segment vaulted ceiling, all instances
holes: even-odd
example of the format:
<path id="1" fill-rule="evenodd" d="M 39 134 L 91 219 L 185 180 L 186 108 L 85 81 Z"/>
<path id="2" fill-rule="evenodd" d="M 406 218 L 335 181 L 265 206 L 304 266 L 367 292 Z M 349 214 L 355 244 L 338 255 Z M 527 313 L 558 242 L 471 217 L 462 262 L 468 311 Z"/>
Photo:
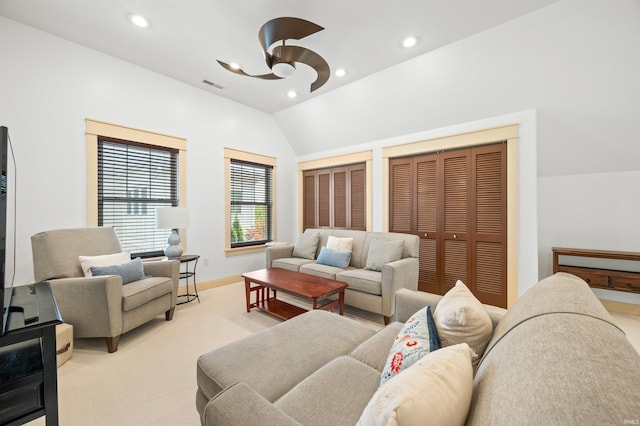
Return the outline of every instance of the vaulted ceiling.
<path id="1" fill-rule="evenodd" d="M 399 2 L 380 0 L 333 0 L 311 1 L 289 0 L 189 0 L 185 1 L 127 0 L 0 0 L 0 15 L 168 76 L 198 88 L 242 103 L 269 113 L 277 112 L 355 81 L 369 75 L 543 7 L 557 0 L 410 0 Z M 331 75 L 326 84 L 312 92 L 308 89 L 317 76 L 314 69 L 299 63 L 293 75 L 277 80 L 262 80 L 231 73 L 216 61 L 237 62 L 248 75 L 269 73 L 257 35 L 263 24 L 276 17 L 297 17 L 316 23 L 325 29 L 298 40 L 288 40 L 287 45 L 296 45 L 310 49 L 322 56 L 329 64 Z M 128 18 L 132 14 L 140 14 L 149 21 L 148 28 L 142 29 L 132 25 Z M 416 45 L 408 48 L 403 46 L 403 40 L 408 36 L 416 37 Z M 343 77 L 336 76 L 335 71 L 340 68 L 346 72 Z M 286 95 L 293 90 L 298 94 L 294 99 Z"/>

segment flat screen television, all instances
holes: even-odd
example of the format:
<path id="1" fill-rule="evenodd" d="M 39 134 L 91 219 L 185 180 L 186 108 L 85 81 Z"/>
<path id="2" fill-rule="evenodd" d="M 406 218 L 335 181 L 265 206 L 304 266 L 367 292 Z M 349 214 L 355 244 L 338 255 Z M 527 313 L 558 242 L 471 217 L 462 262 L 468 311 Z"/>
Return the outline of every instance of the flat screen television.
<path id="1" fill-rule="evenodd" d="M 15 209 L 16 181 L 15 162 L 7 127 L 0 126 L 0 240 L 0 301 L 2 301 L 2 316 L 0 320 L 0 336 L 6 332 L 7 320 L 13 289 L 15 265 Z"/>

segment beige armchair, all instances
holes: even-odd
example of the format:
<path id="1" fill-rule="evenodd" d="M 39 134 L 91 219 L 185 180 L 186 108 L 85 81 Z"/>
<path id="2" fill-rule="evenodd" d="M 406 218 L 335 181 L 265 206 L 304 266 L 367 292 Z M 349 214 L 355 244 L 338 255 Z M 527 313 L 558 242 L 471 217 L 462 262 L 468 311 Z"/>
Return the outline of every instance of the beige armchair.
<path id="1" fill-rule="evenodd" d="M 103 227 L 53 230 L 31 236 L 35 281 L 49 281 L 64 322 L 74 325 L 74 337 L 105 337 L 108 352 L 113 353 L 117 350 L 120 335 L 164 313 L 167 321 L 172 319 L 177 299 L 179 271 L 180 265 L 178 261 L 149 261 L 143 263 L 145 278 L 123 285 L 121 275 L 112 275 L 85 277 L 81 267 L 79 256 L 96 256 L 117 253 L 122 251 L 118 238 L 113 228 Z"/>

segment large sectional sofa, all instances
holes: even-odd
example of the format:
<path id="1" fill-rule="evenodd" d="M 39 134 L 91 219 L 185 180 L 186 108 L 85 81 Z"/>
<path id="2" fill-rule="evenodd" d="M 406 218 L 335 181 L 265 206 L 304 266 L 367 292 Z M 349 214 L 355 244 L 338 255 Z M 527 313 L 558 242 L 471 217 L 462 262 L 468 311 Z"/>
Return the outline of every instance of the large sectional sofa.
<path id="1" fill-rule="evenodd" d="M 443 296 L 403 289 L 396 294 L 395 321 L 377 332 L 354 320 L 323 311 L 312 311 L 268 329 L 205 354 L 198 359 L 196 406 L 204 425 L 355 425 L 360 419 L 360 424 L 407 424 L 412 410 L 427 418 L 418 424 L 516 425 L 521 424 L 550 425 L 580 424 L 601 425 L 637 424 L 640 414 L 638 387 L 640 380 L 640 356 L 584 282 L 573 275 L 559 273 L 538 283 L 530 289 L 508 310 L 482 305 L 489 317 L 493 330 L 482 357 L 471 374 L 469 366 L 465 375 L 439 374 L 444 381 L 420 391 L 420 398 L 433 399 L 437 404 L 423 409 L 419 398 L 413 398 L 389 420 L 385 418 L 380 402 L 372 403 L 383 387 L 414 375 L 413 365 L 380 387 L 381 374 L 396 336 L 414 314 L 427 306 L 436 311 Z M 458 389 L 452 394 L 468 396 L 455 411 L 439 400 L 451 386 Z M 438 349 L 422 358 L 425 362 L 437 354 L 467 345 L 463 343 Z M 437 416 L 439 410 L 452 417 L 449 421 Z M 431 370 L 444 372 L 435 365 Z M 366 417 L 367 409 L 375 415 Z"/>
<path id="2" fill-rule="evenodd" d="M 383 315 L 385 324 L 389 322 L 394 310 L 393 298 L 396 291 L 402 288 L 417 290 L 419 267 L 419 238 L 415 235 L 386 232 L 371 232 L 351 230 L 321 229 L 307 229 L 304 233 L 299 235 L 295 244 L 277 245 L 266 248 L 266 268 L 277 267 L 345 282 L 349 285 L 345 292 L 345 304 L 371 312 Z M 330 237 L 352 239 L 351 255 L 348 265 L 341 267 L 320 263 L 321 251 L 326 248 Z M 392 244 L 396 242 L 402 244 L 397 256 L 391 256 L 392 261 L 386 262 L 378 268 L 372 266 L 372 256 L 376 255 L 376 248 L 386 244 Z M 389 254 L 391 250 L 387 249 L 385 253 Z"/>

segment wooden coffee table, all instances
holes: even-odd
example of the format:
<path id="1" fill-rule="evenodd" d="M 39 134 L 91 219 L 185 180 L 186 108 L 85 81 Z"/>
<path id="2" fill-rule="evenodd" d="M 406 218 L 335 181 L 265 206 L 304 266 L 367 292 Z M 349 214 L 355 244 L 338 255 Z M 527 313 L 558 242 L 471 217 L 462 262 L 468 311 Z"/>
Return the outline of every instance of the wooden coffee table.
<path id="1" fill-rule="evenodd" d="M 341 316 L 344 312 L 344 291 L 348 284 L 343 282 L 333 280 L 297 272 L 279 268 L 269 268 L 241 274 L 245 279 L 246 307 L 248 313 L 254 307 L 282 319 L 286 320 L 308 311 L 284 301 L 276 299 L 277 291 L 312 300 L 312 309 L 321 309 L 331 311 L 337 306 Z M 338 294 L 338 299 L 319 306 L 319 300 L 335 294 Z M 251 293 L 256 293 L 256 301 L 251 303 Z"/>

